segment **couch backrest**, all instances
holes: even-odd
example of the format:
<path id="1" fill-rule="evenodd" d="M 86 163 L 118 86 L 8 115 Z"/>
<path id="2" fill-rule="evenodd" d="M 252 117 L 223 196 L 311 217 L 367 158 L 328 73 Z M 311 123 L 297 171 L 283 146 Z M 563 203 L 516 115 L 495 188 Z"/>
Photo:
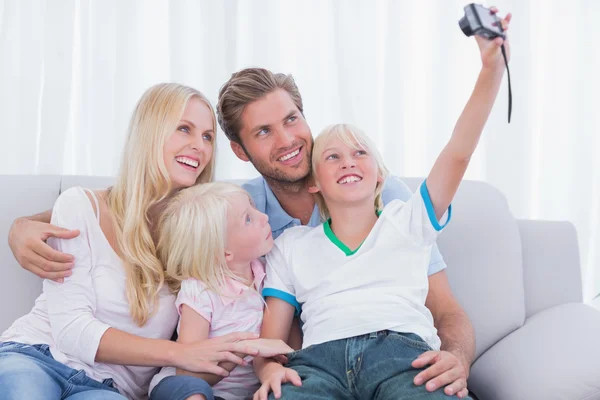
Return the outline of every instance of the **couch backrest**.
<path id="1" fill-rule="evenodd" d="M 476 356 L 478 356 L 505 336 L 523 325 L 525 317 L 521 240 L 517 223 L 510 211 L 505 197 L 494 187 L 486 183 L 474 181 L 463 181 L 453 203 L 453 219 L 438 240 L 438 246 L 448 266 L 447 273 L 454 294 L 467 313 L 473 324 L 476 334 Z M 415 189 L 422 179 L 404 179 L 411 188 Z"/>
<path id="2" fill-rule="evenodd" d="M 466 181 L 460 187 L 453 206 L 453 219 L 439 240 L 439 247 L 448 265 L 447 273 L 453 292 L 469 316 L 476 331 L 477 355 L 523 324 L 525 316 L 521 244 L 517 224 L 510 212 L 504 196 L 492 186 L 482 182 Z M 94 189 L 106 188 L 115 182 L 113 177 L 66 176 L 62 177 L 12 177 L 0 176 L 0 187 L 9 188 L 11 195 L 0 199 L 3 212 L 0 221 L 0 235 L 6 236 L 10 224 L 14 218 L 42 211 L 49 208 L 58 195 L 58 188 L 62 191 L 77 185 Z M 0 282 L 0 330 L 4 330 L 14 319 L 28 311 L 39 291 L 40 282 L 32 275 L 19 269 L 7 245 L 3 244 L 0 248 L 0 252 L 8 278 Z M 414 190 L 423 179 L 407 178 L 405 182 Z"/>
<path id="3" fill-rule="evenodd" d="M 52 208 L 55 201 L 59 194 L 61 176 L 19 175 L 15 176 L 5 175 L 0 177 L 0 185 L 2 195 L 0 197 L 0 267 L 2 271 L 0 282 L 0 332 L 4 331 L 14 320 L 30 311 L 35 300 L 41 291 L 42 281 L 34 275 L 20 268 L 8 246 L 7 239 L 10 226 L 16 217 L 32 215 Z"/>

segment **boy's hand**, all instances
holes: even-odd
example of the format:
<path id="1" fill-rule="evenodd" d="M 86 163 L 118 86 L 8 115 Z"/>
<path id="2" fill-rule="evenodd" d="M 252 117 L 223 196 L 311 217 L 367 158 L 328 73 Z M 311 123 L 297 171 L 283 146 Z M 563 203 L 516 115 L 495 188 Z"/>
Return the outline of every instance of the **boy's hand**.
<path id="1" fill-rule="evenodd" d="M 504 44 L 506 52 L 507 61 L 510 61 L 510 46 L 508 38 L 505 40 L 499 37 L 491 40 L 475 35 L 476 40 L 480 50 L 482 62 L 482 67 L 486 68 L 503 70 L 505 66 L 500 47 Z M 512 18 L 512 14 L 508 13 L 505 18 L 500 21 L 502 28 L 505 32 L 508 30 L 510 22 Z M 491 7 L 489 12 L 496 14 L 499 10 L 495 7 Z"/>
<path id="2" fill-rule="evenodd" d="M 254 395 L 253 400 L 267 400 L 270 391 L 272 391 L 276 399 L 281 398 L 281 383 L 291 383 L 296 386 L 302 386 L 301 380 L 297 372 L 289 368 L 286 368 L 279 364 L 274 362 L 272 362 L 265 366 L 263 372 L 261 375 L 265 377 L 260 388 Z"/>

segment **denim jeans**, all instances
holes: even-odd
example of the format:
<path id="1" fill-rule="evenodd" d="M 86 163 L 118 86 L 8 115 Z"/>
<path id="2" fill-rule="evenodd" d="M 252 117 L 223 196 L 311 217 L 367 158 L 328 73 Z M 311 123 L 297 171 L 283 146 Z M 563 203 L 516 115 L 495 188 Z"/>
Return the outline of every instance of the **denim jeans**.
<path id="1" fill-rule="evenodd" d="M 421 354 L 432 349 L 418 335 L 385 331 L 381 331 L 365 335 L 315 345 L 289 354 L 287 367 L 297 371 L 302 381 L 302 386 L 298 387 L 289 384 L 282 385 L 282 399 L 288 400 L 303 399 L 316 400 L 320 399 L 395 400 L 403 399 L 420 400 L 457 399 L 457 396 L 447 396 L 441 388 L 433 392 L 428 392 L 423 385 L 417 386 L 412 382 L 421 369 L 414 369 L 410 364 Z M 271 392 L 269 399 L 275 399 Z"/>
<path id="2" fill-rule="evenodd" d="M 32 400 L 57 400 L 61 399 L 76 400 L 126 400 L 112 385 L 112 379 L 108 379 L 103 382 L 99 382 L 88 377 L 84 371 L 75 370 L 53 359 L 47 344 L 31 345 L 12 342 L 2 342 L 0 346 L 0 392 L 3 400 L 27 399 Z"/>
<path id="3" fill-rule="evenodd" d="M 152 391 L 150 396 L 150 400 L 185 400 L 190 396 L 196 394 L 201 394 L 205 396 L 207 400 L 218 400 L 214 396 L 211 386 L 204 380 L 196 377 L 183 375 L 175 375 L 164 378 L 160 381 Z"/>

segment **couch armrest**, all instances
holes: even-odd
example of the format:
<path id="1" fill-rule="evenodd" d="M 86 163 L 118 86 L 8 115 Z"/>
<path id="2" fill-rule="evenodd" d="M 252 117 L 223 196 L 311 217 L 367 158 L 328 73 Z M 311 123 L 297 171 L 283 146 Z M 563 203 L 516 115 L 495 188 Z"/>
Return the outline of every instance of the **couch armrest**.
<path id="1" fill-rule="evenodd" d="M 517 220 L 522 243 L 523 267 L 526 314 L 527 318 L 541 311 L 560 304 L 583 301 L 579 248 L 576 230 L 572 224 L 568 222 Z"/>
<path id="2" fill-rule="evenodd" d="M 588 305 L 579 303 L 570 303 L 547 309 L 528 319 L 523 327 L 519 328 L 486 351 L 472 366 L 468 384 L 469 388 L 482 400 L 600 400 L 600 343 L 598 339 L 600 332 L 600 311 Z"/>

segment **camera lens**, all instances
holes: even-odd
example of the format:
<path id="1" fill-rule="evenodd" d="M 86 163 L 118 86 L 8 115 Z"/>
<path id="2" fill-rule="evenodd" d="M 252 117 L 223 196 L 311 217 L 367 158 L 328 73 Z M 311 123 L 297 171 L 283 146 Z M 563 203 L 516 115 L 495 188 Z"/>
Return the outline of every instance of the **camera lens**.
<path id="1" fill-rule="evenodd" d="M 473 31 L 470 24 L 469 20 L 468 20 L 466 15 L 459 20 L 459 25 L 461 29 L 466 36 L 471 36 L 473 35 Z"/>

